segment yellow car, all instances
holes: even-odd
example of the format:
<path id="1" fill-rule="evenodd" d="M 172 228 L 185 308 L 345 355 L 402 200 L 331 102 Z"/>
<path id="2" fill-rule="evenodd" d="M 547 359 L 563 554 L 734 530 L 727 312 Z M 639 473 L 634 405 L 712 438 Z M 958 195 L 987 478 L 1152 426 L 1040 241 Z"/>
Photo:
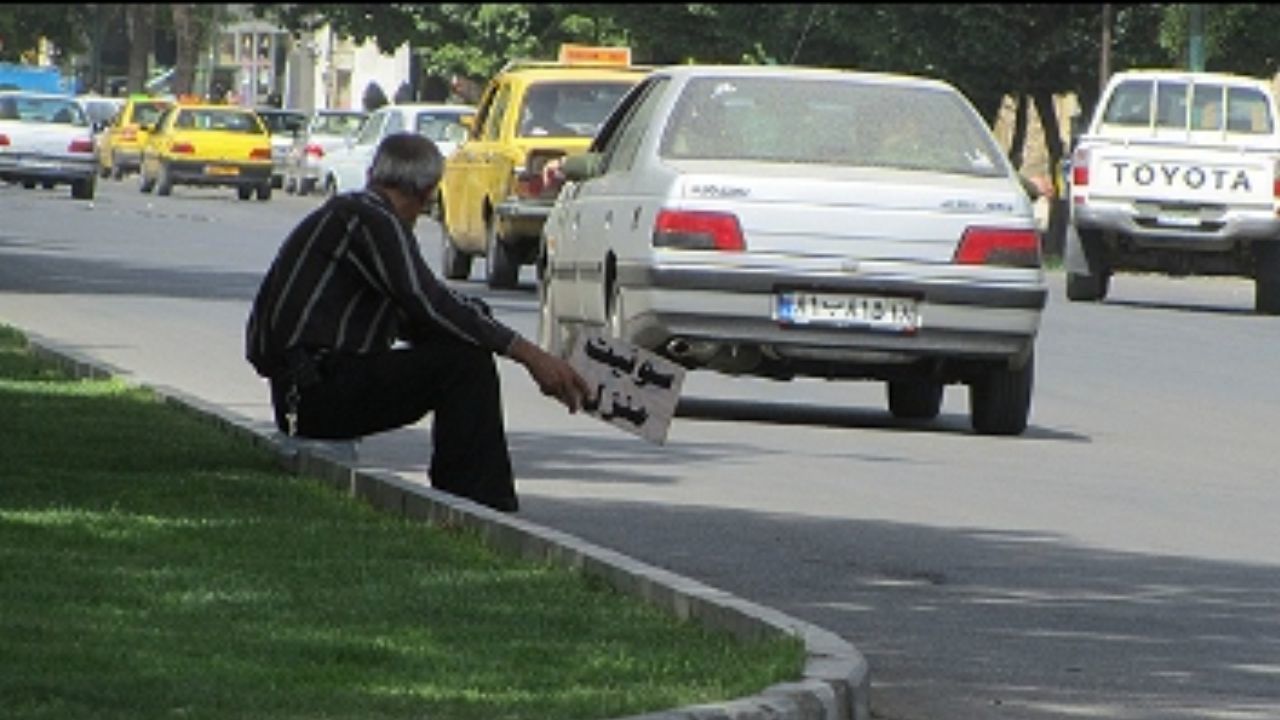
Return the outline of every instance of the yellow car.
<path id="1" fill-rule="evenodd" d="M 486 256 L 487 284 L 493 288 L 515 287 L 521 265 L 537 260 L 542 225 L 554 203 L 562 179 L 556 169 L 563 155 L 587 150 L 597 130 L 620 100 L 649 70 L 631 65 L 629 49 L 564 45 L 559 62 L 512 61 L 487 85 L 473 118 L 465 119 L 469 137 L 447 160 L 433 212 L 444 230 L 443 273 L 449 279 L 467 279 L 474 256 Z"/>
<path id="2" fill-rule="evenodd" d="M 270 200 L 272 164 L 270 137 L 265 126 L 257 114 L 249 109 L 231 105 L 179 103 L 166 110 L 153 127 L 142 155 L 140 188 L 143 193 L 154 189 L 157 195 L 169 195 L 175 185 L 224 186 L 235 187 L 241 200 L 248 200 L 256 193 L 258 200 Z"/>
<path id="3" fill-rule="evenodd" d="M 148 139 L 147 127 L 155 123 L 162 112 L 174 103 L 169 100 L 142 96 L 129 98 L 110 124 L 99 136 L 97 154 L 98 170 L 101 177 L 119 179 L 138 170 L 142 150 Z"/>

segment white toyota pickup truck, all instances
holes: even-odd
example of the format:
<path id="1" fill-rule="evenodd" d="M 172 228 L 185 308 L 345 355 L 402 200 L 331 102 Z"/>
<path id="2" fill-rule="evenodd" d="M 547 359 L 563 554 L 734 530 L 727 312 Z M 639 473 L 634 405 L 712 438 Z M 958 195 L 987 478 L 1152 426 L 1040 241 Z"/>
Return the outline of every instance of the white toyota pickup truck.
<path id="1" fill-rule="evenodd" d="M 1086 133 L 1081 136 L 1072 156 L 1070 180 L 1071 218 L 1065 249 L 1068 299 L 1075 301 L 1104 300 L 1113 271 L 1157 272 L 1172 275 L 1216 275 L 1248 277 L 1255 279 L 1255 310 L 1261 314 L 1280 314 L 1280 139 L 1272 82 L 1228 74 L 1164 70 L 1119 72 L 1109 80 Z"/>

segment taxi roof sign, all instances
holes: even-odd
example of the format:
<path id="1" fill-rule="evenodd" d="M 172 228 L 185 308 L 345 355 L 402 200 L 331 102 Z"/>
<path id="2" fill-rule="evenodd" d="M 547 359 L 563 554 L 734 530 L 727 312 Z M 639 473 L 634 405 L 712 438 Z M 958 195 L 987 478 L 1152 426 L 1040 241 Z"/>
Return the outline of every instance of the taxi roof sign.
<path id="1" fill-rule="evenodd" d="M 627 66 L 631 65 L 631 49 L 626 47 L 592 46 L 573 44 L 561 44 L 559 51 L 559 62 L 566 65 L 585 64 Z"/>

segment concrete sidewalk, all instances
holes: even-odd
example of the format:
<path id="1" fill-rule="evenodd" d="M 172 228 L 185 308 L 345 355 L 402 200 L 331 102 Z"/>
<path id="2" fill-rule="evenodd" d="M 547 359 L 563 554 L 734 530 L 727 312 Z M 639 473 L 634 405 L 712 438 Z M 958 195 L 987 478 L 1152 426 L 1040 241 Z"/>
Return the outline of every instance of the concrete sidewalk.
<path id="1" fill-rule="evenodd" d="M 488 508 L 391 473 L 358 468 L 353 461 L 328 443 L 282 443 L 277 433 L 263 428 L 261 423 L 173 388 L 145 385 L 168 402 L 199 415 L 224 430 L 275 452 L 286 469 L 332 486 L 383 511 L 437 525 L 470 528 L 494 548 L 531 560 L 552 563 L 606 580 L 610 586 L 640 598 L 678 618 L 689 619 L 747 640 L 783 633 L 804 639 L 808 655 L 801 680 L 771 686 L 750 697 L 636 716 L 624 720 L 869 720 L 869 669 L 863 656 L 849 643 L 830 631 L 563 533 Z M 80 377 L 110 377 L 112 371 L 75 351 L 23 330 L 37 353 Z"/>

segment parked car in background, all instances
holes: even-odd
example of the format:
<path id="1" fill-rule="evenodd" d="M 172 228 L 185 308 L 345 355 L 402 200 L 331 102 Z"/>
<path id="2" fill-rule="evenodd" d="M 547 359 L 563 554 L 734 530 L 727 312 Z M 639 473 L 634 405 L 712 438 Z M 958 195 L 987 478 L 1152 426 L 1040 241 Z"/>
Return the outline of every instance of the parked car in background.
<path id="1" fill-rule="evenodd" d="M 326 154 L 323 161 L 321 188 L 329 195 L 365 187 L 367 168 L 380 141 L 388 135 L 399 132 L 414 132 L 433 140 L 446 158 L 452 153 L 467 132 L 461 122 L 464 117 L 474 114 L 475 108 L 464 105 L 412 103 L 383 106 L 375 111 L 364 121 L 358 132 Z"/>
<path id="2" fill-rule="evenodd" d="M 143 146 L 147 143 L 150 130 L 164 110 L 173 105 L 173 100 L 143 96 L 128 97 L 109 126 L 99 135 L 96 155 L 100 176 L 118 180 L 138 170 Z"/>
<path id="3" fill-rule="evenodd" d="M 486 257 L 487 285 L 496 288 L 515 287 L 520 267 L 536 260 L 541 228 L 559 189 L 559 179 L 554 170 L 557 161 L 567 153 L 586 150 L 597 129 L 624 94 L 645 76 L 647 69 L 631 66 L 629 49 L 564 46 L 559 62 L 512 61 L 485 88 L 466 143 L 448 161 L 440 186 L 435 214 L 444 231 L 442 267 L 445 278 L 467 279 L 474 257 Z"/>
<path id="4" fill-rule="evenodd" d="M 297 137 L 305 128 L 307 121 L 307 115 L 301 111 L 270 108 L 257 108 L 255 111 L 263 121 L 271 138 L 272 164 L 271 184 L 273 188 L 281 188 L 283 184 L 288 155 Z"/>
<path id="5" fill-rule="evenodd" d="M 354 137 L 368 113 L 354 110 L 331 110 L 325 109 L 312 112 L 303 131 L 296 135 L 286 157 L 283 185 L 284 192 L 305 195 L 314 191 L 322 180 L 323 162 L 327 155 L 345 143 L 348 137 Z"/>
<path id="6" fill-rule="evenodd" d="M 168 196 L 176 185 L 223 186 L 234 187 L 240 200 L 248 200 L 256 193 L 258 200 L 269 200 L 272 194 L 271 175 L 272 169 L 270 137 L 258 114 L 252 110 L 236 106 L 219 104 L 179 104 L 168 108 L 155 124 L 143 153 L 140 169 L 140 190 Z"/>
<path id="7" fill-rule="evenodd" d="M 1027 425 L 1033 388 L 1034 348 L 1047 295 L 1039 241 L 1029 197 L 980 114 L 955 88 L 943 82 L 904 76 L 768 66 L 717 67 L 689 65 L 655 71 L 616 108 L 587 151 L 564 160 L 565 184 L 543 230 L 539 339 L 544 348 L 561 354 L 577 329 L 596 328 L 694 368 L 781 380 L 797 377 L 876 380 L 885 383 L 888 408 L 896 418 L 920 421 L 938 416 L 946 384 L 967 384 L 972 427 L 981 434 L 1018 435 Z"/>
<path id="8" fill-rule="evenodd" d="M 91 124 L 81 105 L 70 96 L 20 91 L 0 91 L 0 180 L 20 184 L 29 190 L 38 184 L 49 190 L 62 183 L 70 186 L 72 198 L 92 199 L 95 193 L 96 177 L 94 133 Z"/>

